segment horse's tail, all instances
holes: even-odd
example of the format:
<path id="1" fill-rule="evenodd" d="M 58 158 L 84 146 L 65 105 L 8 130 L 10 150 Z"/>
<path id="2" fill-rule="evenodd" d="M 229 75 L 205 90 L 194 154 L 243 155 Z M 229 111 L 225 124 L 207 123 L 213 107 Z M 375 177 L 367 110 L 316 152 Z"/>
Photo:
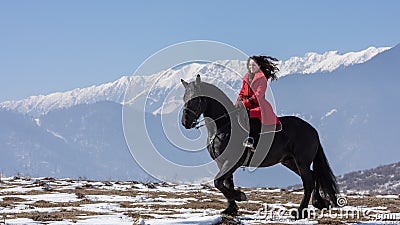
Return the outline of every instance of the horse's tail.
<path id="1" fill-rule="evenodd" d="M 321 143 L 319 143 L 318 149 L 315 157 L 313 161 L 313 168 L 316 184 L 316 190 L 322 190 L 322 192 L 323 196 L 328 197 L 328 195 L 331 201 L 333 206 L 337 206 L 337 196 L 335 195 L 339 194 L 339 192 L 336 179 L 330 167 L 327 159 L 322 148 Z"/>

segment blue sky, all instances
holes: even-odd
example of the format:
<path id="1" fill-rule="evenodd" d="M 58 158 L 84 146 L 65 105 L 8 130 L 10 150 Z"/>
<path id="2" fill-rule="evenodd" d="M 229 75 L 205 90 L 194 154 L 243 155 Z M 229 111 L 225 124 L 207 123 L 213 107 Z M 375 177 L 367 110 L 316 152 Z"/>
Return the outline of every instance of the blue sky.
<path id="1" fill-rule="evenodd" d="M 400 1 L 395 0 L 377 1 L 360 0 L 348 1 L 343 0 L 331 1 L 225 1 L 95 1 L 8 1 L 2 0 L 0 4 L 0 77 L 0 101 L 21 99 L 33 95 L 46 94 L 110 82 L 124 75 L 132 75 L 142 62 L 157 51 L 170 45 L 184 41 L 197 40 L 213 40 L 231 45 L 250 55 L 257 54 L 268 54 L 284 60 L 292 56 L 301 56 L 310 51 L 321 53 L 330 50 L 337 50 L 342 53 L 361 50 L 371 46 L 394 46 L 400 42 Z"/>

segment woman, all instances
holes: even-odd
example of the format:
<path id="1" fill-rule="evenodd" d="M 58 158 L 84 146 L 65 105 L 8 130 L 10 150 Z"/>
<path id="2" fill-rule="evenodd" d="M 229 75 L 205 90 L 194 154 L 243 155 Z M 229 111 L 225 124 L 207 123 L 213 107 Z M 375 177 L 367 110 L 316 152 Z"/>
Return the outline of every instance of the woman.
<path id="1" fill-rule="evenodd" d="M 275 62 L 278 59 L 268 56 L 251 56 L 247 62 L 247 67 L 248 71 L 244 76 L 242 85 L 236 105 L 237 107 L 241 107 L 240 101 L 247 110 L 250 121 L 250 128 L 249 137 L 244 141 L 244 146 L 254 150 L 258 142 L 262 125 L 274 127 L 274 130 L 280 130 L 281 126 L 278 118 L 275 114 L 269 102 L 265 98 L 265 94 L 267 87 L 268 79 L 275 80 L 277 79 L 276 72 L 279 70 Z"/>

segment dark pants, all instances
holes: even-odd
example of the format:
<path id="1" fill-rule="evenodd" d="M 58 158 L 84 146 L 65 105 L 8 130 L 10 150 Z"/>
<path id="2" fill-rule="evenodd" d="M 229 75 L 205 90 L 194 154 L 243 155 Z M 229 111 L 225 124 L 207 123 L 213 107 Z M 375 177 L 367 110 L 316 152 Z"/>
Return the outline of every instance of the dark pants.
<path id="1" fill-rule="evenodd" d="M 249 117 L 250 127 L 250 131 L 249 136 L 253 138 L 254 140 L 253 146 L 256 147 L 260 137 L 261 127 L 262 125 L 260 119 L 256 118 L 250 118 L 250 114 Z M 248 112 L 249 114 L 249 111 Z"/>

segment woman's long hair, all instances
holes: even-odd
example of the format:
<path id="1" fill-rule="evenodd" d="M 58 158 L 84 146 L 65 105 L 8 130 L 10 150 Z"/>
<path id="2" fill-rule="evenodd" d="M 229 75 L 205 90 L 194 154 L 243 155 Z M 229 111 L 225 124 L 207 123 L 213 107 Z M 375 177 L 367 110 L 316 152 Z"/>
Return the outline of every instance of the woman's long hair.
<path id="1" fill-rule="evenodd" d="M 275 58 L 270 56 L 265 56 L 262 55 L 258 56 L 251 56 L 247 61 L 247 69 L 249 69 L 249 63 L 250 59 L 253 59 L 259 66 L 261 71 L 263 72 L 267 79 L 271 78 L 271 80 L 277 80 L 278 78 L 276 74 L 279 70 L 278 66 L 277 68 L 277 63 L 275 63 L 279 60 Z M 250 71 L 247 72 L 250 73 Z"/>

